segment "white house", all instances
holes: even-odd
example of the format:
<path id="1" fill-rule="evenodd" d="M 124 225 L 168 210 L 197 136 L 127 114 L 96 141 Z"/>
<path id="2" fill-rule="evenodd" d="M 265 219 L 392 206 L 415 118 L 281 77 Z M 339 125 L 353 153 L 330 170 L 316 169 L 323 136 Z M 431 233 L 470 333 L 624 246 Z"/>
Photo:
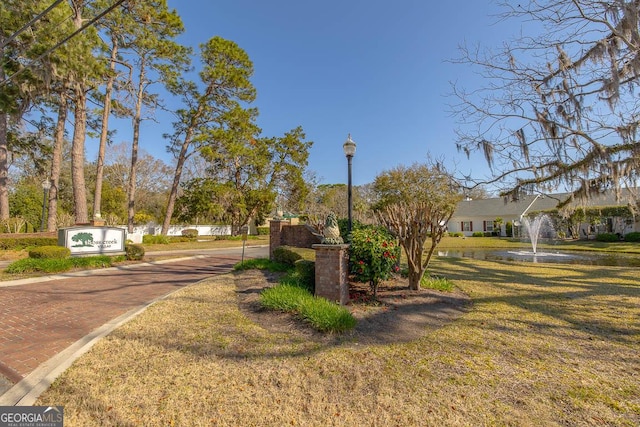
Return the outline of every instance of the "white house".
<path id="1" fill-rule="evenodd" d="M 532 212 L 549 211 L 555 209 L 560 201 L 564 199 L 569 195 L 565 194 L 535 195 L 524 196 L 519 201 L 510 201 L 504 198 L 494 198 L 473 200 L 469 199 L 459 202 L 455 212 L 448 224 L 448 232 L 461 232 L 466 236 L 472 236 L 474 232 L 483 232 L 506 236 L 506 223 L 517 224 L 523 217 Z M 607 217 L 602 219 L 601 227 L 597 230 L 588 230 L 589 224 L 583 224 L 580 232 L 587 236 L 590 232 L 611 232 L 623 235 L 629 232 L 640 230 L 640 218 L 632 218 Z M 594 196 L 585 207 L 598 207 L 627 206 L 629 197 L 623 197 L 618 201 L 612 193 Z M 497 218 L 501 218 L 503 222 L 500 226 L 494 222 Z"/>

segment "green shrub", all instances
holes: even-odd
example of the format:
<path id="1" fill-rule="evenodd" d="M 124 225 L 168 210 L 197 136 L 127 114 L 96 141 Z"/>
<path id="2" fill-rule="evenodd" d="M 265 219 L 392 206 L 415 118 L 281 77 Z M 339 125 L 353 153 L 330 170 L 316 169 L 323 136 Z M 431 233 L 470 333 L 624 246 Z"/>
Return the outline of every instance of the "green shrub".
<path id="1" fill-rule="evenodd" d="M 315 262 L 309 260 L 301 259 L 294 262 L 294 264 L 296 273 L 300 276 L 300 280 L 306 285 L 310 292 L 315 293 Z"/>
<path id="2" fill-rule="evenodd" d="M 182 236 L 195 240 L 198 237 L 199 233 L 197 229 L 185 229 L 181 231 Z"/>
<path id="3" fill-rule="evenodd" d="M 13 274 L 18 274 L 39 272 L 46 273 L 56 273 L 68 271 L 74 268 L 102 268 L 111 266 L 114 263 L 111 257 L 103 255 L 98 256 L 82 257 L 74 257 L 62 259 L 42 258 L 25 258 L 11 263 L 5 270 L 6 273 Z"/>
<path id="4" fill-rule="evenodd" d="M 287 246 L 278 246 L 274 251 L 273 255 L 274 261 L 294 266 L 297 260 L 303 259 L 303 256 L 295 248 Z"/>
<path id="5" fill-rule="evenodd" d="M 142 245 L 134 244 L 125 244 L 125 251 L 127 260 L 142 260 L 145 254 L 145 250 Z"/>
<path id="6" fill-rule="evenodd" d="M 504 227 L 505 233 L 507 236 L 508 237 L 513 237 L 513 222 L 509 221 L 508 220 Z"/>
<path id="7" fill-rule="evenodd" d="M 620 240 L 620 238 L 617 234 L 613 233 L 600 233 L 596 235 L 596 240 L 602 242 L 615 242 Z"/>
<path id="8" fill-rule="evenodd" d="M 159 234 L 161 235 L 143 235 L 143 244 L 169 244 L 170 242 L 168 236 L 163 235 Z"/>
<path id="9" fill-rule="evenodd" d="M 295 286 L 302 288 L 310 292 L 313 292 L 310 281 L 294 269 L 288 271 L 288 273 L 279 280 L 279 283 L 284 284 Z"/>
<path id="10" fill-rule="evenodd" d="M 478 231 L 477 232 L 473 232 L 472 237 L 484 237 L 484 232 Z"/>
<path id="11" fill-rule="evenodd" d="M 258 235 L 269 235 L 270 233 L 270 227 L 266 226 L 264 227 L 257 227 L 257 231 Z"/>
<path id="12" fill-rule="evenodd" d="M 338 218 L 338 224 L 340 235 L 343 239 L 345 243 L 349 242 L 350 238 L 348 235 L 348 218 Z M 358 220 L 352 218 L 352 231 L 365 227 L 367 227 L 363 223 Z"/>
<path id="13" fill-rule="evenodd" d="M 392 272 L 398 269 L 397 262 L 399 258 L 399 251 L 394 239 L 386 230 L 375 227 L 363 227 L 358 229 L 353 229 L 351 237 L 351 245 L 349 249 L 349 271 L 353 275 L 355 280 L 361 282 L 369 282 L 374 298 L 376 298 L 378 286 L 381 281 L 388 279 Z"/>
<path id="14" fill-rule="evenodd" d="M 464 237 L 464 233 L 460 232 L 450 232 L 448 233 L 449 237 Z"/>
<path id="15" fill-rule="evenodd" d="M 62 246 L 42 246 L 38 247 L 35 247 L 29 250 L 28 254 L 30 258 L 34 258 L 43 259 L 47 258 L 50 259 L 63 259 L 69 257 L 71 253 L 70 249 Z"/>
<path id="16" fill-rule="evenodd" d="M 73 266 L 71 258 L 59 259 L 51 259 L 45 258 L 41 259 L 37 258 L 25 258 L 14 262 L 7 266 L 4 272 L 11 274 L 19 274 L 35 272 L 56 273 L 70 270 Z"/>
<path id="17" fill-rule="evenodd" d="M 513 223 L 510 221 L 508 221 L 505 226 L 505 230 L 507 238 L 508 237 L 512 237 L 513 235 Z"/>
<path id="18" fill-rule="evenodd" d="M 624 240 L 630 242 L 639 242 L 640 240 L 640 232 L 630 232 L 624 236 Z"/>
<path id="19" fill-rule="evenodd" d="M 0 249 L 5 250 L 20 250 L 36 246 L 57 246 L 57 238 L 49 237 L 21 237 L 19 238 L 9 237 L 7 238 L 0 238 Z"/>

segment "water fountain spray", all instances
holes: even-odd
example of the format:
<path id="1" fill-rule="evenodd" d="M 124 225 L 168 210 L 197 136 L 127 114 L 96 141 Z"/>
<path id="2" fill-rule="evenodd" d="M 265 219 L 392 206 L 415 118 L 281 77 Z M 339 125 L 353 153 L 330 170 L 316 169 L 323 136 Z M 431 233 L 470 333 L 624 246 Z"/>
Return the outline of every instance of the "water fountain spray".
<path id="1" fill-rule="evenodd" d="M 533 254 L 537 254 L 537 246 L 538 240 L 543 230 L 547 230 L 554 231 L 553 226 L 550 219 L 548 215 L 544 214 L 541 214 L 532 219 L 528 217 L 523 217 L 520 222 L 525 226 L 528 236 L 531 242 Z"/>

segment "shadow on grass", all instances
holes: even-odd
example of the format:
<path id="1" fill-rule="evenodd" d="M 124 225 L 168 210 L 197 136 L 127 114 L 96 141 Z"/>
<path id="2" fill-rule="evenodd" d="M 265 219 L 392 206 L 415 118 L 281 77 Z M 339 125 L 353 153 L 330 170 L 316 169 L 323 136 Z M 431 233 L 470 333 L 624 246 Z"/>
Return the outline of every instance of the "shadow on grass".
<path id="1" fill-rule="evenodd" d="M 163 332 L 153 337 L 120 331 L 115 334 L 122 339 L 141 340 L 159 347 L 189 353 L 197 357 L 217 357 L 233 359 L 262 359 L 277 357 L 305 357 L 333 347 L 365 345 L 385 345 L 415 341 L 439 328 L 457 320 L 462 325 L 469 321 L 464 314 L 478 312 L 488 319 L 485 324 L 472 326 L 507 336 L 515 334 L 529 333 L 538 341 L 543 341 L 545 336 L 581 342 L 594 339 L 623 344 L 637 344 L 640 333 L 639 317 L 640 289 L 631 269 L 552 265 L 538 266 L 449 258 L 432 263 L 431 271 L 458 283 L 463 290 L 470 292 L 470 302 L 463 295 L 445 294 L 423 290 L 414 303 L 405 303 L 395 308 L 392 304 L 361 319 L 355 330 L 340 334 L 325 334 L 316 332 L 290 314 L 261 310 L 256 302 L 263 287 L 272 285 L 277 281 L 262 272 L 250 279 L 240 273 L 233 273 L 236 298 L 240 299 L 241 313 L 249 319 L 247 323 L 238 318 L 237 303 L 232 313 L 215 317 L 234 303 L 209 296 L 196 296 L 180 293 L 173 298 L 173 303 L 184 306 L 183 311 L 199 310 L 192 314 L 197 318 L 185 335 L 184 326 L 193 319 L 174 318 L 162 323 Z M 499 313 L 494 313 L 496 305 L 509 307 Z M 461 346 L 474 344 L 460 342 Z"/>
<path id="2" fill-rule="evenodd" d="M 555 318 L 574 330 L 586 332 L 605 340 L 629 344 L 637 344 L 640 336 L 640 284 L 636 278 L 636 270 L 632 268 L 610 267 L 597 267 L 553 264 L 536 265 L 469 260 L 458 258 L 446 258 L 432 264 L 432 270 L 456 282 L 475 282 L 486 283 L 486 291 L 476 289 L 477 295 L 472 295 L 473 302 L 478 306 L 485 304 L 500 303 Z M 549 328 L 549 333 L 555 336 L 563 329 L 531 323 L 533 329 Z"/>

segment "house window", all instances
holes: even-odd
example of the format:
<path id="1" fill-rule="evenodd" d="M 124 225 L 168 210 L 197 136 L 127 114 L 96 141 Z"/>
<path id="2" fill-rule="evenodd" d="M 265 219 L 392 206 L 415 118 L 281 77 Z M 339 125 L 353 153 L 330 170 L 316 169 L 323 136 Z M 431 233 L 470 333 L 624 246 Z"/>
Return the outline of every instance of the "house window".
<path id="1" fill-rule="evenodd" d="M 470 232 L 473 231 L 473 225 L 472 221 L 464 221 L 462 222 L 461 223 L 461 230 Z"/>
<path id="2" fill-rule="evenodd" d="M 484 229 L 484 231 L 489 232 L 493 232 L 495 227 L 494 221 L 483 221 Z"/>

